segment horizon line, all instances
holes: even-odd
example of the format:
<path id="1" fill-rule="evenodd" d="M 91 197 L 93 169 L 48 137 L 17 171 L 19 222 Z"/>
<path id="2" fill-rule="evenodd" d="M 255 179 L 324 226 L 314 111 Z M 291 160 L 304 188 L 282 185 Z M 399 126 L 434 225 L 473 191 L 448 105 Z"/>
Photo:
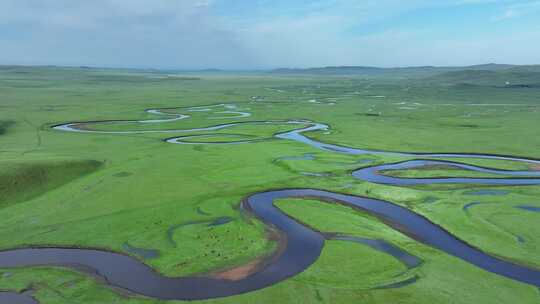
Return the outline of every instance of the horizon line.
<path id="1" fill-rule="evenodd" d="M 336 65 L 320 66 L 298 67 L 270 67 L 266 68 L 262 67 L 258 68 L 220 68 L 216 67 L 194 68 L 168 67 L 148 67 L 126 66 L 89 65 L 82 64 L 82 65 L 45 64 L 4 64 L 0 63 L 0 68 L 12 67 L 41 68 L 62 68 L 85 69 L 103 69 L 146 70 L 169 71 L 198 72 L 209 72 L 213 71 L 218 72 L 259 72 L 285 70 L 306 70 L 319 69 L 342 68 L 351 68 L 386 69 L 401 69 L 424 68 L 464 68 L 486 66 L 503 66 L 514 67 L 535 66 L 539 66 L 540 63 L 521 64 L 503 63 L 498 63 L 491 62 L 487 63 L 482 63 L 467 65 L 412 65 L 398 66 L 354 65 Z"/>

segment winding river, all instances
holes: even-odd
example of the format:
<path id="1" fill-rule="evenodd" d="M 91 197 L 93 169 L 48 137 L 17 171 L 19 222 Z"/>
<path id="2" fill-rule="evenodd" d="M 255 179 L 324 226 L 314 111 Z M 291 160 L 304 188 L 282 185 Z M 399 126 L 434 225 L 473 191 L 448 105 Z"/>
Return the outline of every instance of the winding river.
<path id="1" fill-rule="evenodd" d="M 35 299 L 29 294 L 31 292 L 23 292 L 21 293 L 4 291 L 0 291 L 0 303 L 13 304 L 36 304 L 39 302 Z"/>
<path id="2" fill-rule="evenodd" d="M 428 219 L 408 209 L 387 201 L 315 189 L 280 189 L 251 194 L 243 200 L 242 207 L 267 224 L 280 231 L 284 246 L 272 256 L 268 263 L 249 276 L 236 280 L 229 280 L 207 276 L 171 278 L 163 276 L 135 258 L 119 253 L 93 249 L 67 248 L 23 248 L 0 251 L 0 268 L 52 265 L 68 267 L 102 277 L 105 283 L 137 294 L 160 299 L 194 300 L 230 296 L 260 289 L 269 286 L 298 274 L 314 263 L 320 255 L 327 238 L 323 232 L 315 231 L 285 214 L 274 205 L 275 200 L 287 198 L 311 198 L 323 202 L 341 204 L 375 216 L 391 227 L 426 245 L 430 246 L 485 270 L 520 282 L 540 287 L 540 270 L 520 265 L 487 253 L 461 240 Z M 418 159 L 392 164 L 386 164 L 359 169 L 352 173 L 352 177 L 375 183 L 402 186 L 439 184 L 443 183 L 485 185 L 540 185 L 540 172 L 500 170 L 441 160 L 432 160 L 439 158 L 466 158 L 510 160 L 531 164 L 540 164 L 539 160 L 500 155 L 445 153 L 417 153 L 391 152 L 360 149 L 324 143 L 307 137 L 303 133 L 329 129 L 328 125 L 302 120 L 287 121 L 248 121 L 223 124 L 202 128 L 178 130 L 101 131 L 88 129 L 88 125 L 104 123 L 121 123 L 127 121 L 102 121 L 69 123 L 53 126 L 54 130 L 87 133 L 119 134 L 144 133 L 184 133 L 219 130 L 242 124 L 283 124 L 300 125 L 298 129 L 273 135 L 276 138 L 300 142 L 325 151 L 352 154 L 381 154 L 430 159 Z M 386 171 L 415 169 L 435 165 L 441 165 L 453 168 L 505 176 L 500 178 L 404 178 L 385 175 Z M 382 251 L 398 259 L 409 267 L 417 267 L 422 261 L 384 241 L 368 240 L 343 236 L 333 238 L 362 243 Z M 158 123 L 188 118 L 188 115 L 166 113 L 163 109 L 148 109 L 148 113 L 168 117 L 163 119 L 127 122 Z M 167 143 L 184 144 L 189 135 L 163 139 Z M 396 288 L 413 282 L 418 278 L 415 277 L 380 288 Z M 202 111 L 218 105 L 187 108 L 183 109 L 192 112 Z M 252 142 L 257 140 L 241 140 L 232 143 Z"/>
<path id="3" fill-rule="evenodd" d="M 391 185 L 406 186 L 420 185 L 441 184 L 469 184 L 492 185 L 536 185 L 540 184 L 540 171 L 517 171 L 493 169 L 455 162 L 447 161 L 423 160 L 413 160 L 391 164 L 386 164 L 359 169 L 351 174 L 356 178 L 374 183 Z M 499 175 L 519 177 L 520 178 L 479 178 L 451 177 L 443 178 L 439 177 L 433 178 L 402 178 L 385 175 L 380 173 L 386 171 L 414 169 L 437 165 L 452 168 Z"/>

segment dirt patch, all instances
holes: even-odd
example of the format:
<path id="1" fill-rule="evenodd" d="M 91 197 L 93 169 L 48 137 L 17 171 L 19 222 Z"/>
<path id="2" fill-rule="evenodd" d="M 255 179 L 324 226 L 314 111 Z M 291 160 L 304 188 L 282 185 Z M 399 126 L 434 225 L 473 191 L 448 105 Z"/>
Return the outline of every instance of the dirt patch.
<path id="1" fill-rule="evenodd" d="M 534 164 L 530 166 L 531 170 L 536 171 L 540 171 L 540 164 Z"/>
<path id="2" fill-rule="evenodd" d="M 263 263 L 261 259 L 256 260 L 251 262 L 247 264 L 230 269 L 222 272 L 216 273 L 213 276 L 214 278 L 228 280 L 235 281 L 243 279 L 256 272 L 260 268 L 260 264 Z"/>
<path id="3" fill-rule="evenodd" d="M 210 276 L 213 278 L 234 281 L 242 280 L 255 273 L 261 270 L 271 263 L 282 254 L 285 249 L 287 244 L 287 240 L 286 236 L 278 231 L 270 228 L 266 232 L 266 238 L 271 241 L 275 241 L 277 243 L 277 247 L 271 254 L 259 257 L 249 263 L 231 268 L 220 270 L 210 273 Z M 243 205 L 241 210 L 248 211 L 248 209 L 244 209 L 245 205 Z M 251 212 L 245 217 L 250 219 Z"/>

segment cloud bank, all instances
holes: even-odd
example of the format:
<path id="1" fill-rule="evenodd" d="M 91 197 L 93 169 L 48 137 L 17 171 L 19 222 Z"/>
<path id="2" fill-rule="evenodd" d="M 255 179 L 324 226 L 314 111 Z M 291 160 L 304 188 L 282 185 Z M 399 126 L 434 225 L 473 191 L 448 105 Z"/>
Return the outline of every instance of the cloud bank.
<path id="1" fill-rule="evenodd" d="M 199 68 L 249 69 L 258 68 L 322 66 L 327 65 L 367 65 L 390 66 L 425 65 L 461 65 L 492 62 L 529 64 L 540 62 L 540 1 L 484 0 L 399 1 L 395 0 L 365 1 L 343 0 L 292 1 L 278 0 L 105 0 L 83 1 L 59 0 L 2 0 L 0 4 L 0 64 L 39 64 L 174 68 L 194 69 Z"/>

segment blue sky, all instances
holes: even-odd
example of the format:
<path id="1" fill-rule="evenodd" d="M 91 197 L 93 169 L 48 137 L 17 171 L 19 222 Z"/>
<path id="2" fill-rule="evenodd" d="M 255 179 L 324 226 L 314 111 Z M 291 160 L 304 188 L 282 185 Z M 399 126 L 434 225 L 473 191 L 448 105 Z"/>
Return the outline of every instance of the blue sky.
<path id="1" fill-rule="evenodd" d="M 493 62 L 502 63 L 531 64 L 540 63 L 540 0 L 527 1 L 519 0 L 368 0 L 364 1 L 340 0 L 104 0 L 83 1 L 62 0 L 0 0 L 0 64 L 40 64 L 175 68 L 214 68 L 241 69 L 343 65 L 394 66 L 431 65 L 466 65 Z"/>

